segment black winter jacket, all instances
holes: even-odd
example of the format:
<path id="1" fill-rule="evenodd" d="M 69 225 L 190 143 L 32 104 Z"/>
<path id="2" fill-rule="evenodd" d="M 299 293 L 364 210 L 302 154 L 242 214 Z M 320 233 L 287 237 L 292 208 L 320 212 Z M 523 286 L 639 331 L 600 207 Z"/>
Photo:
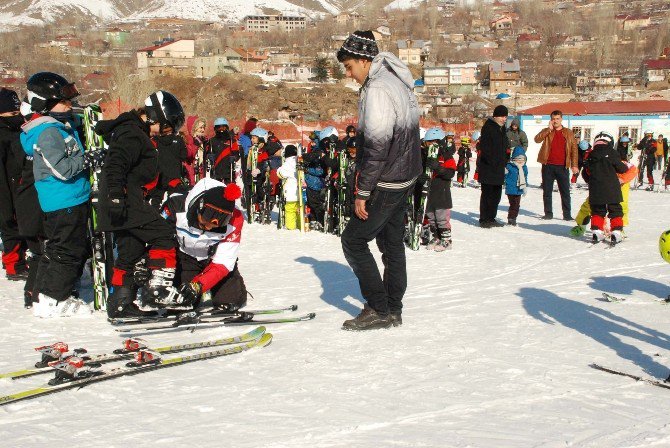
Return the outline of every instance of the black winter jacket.
<path id="1" fill-rule="evenodd" d="M 481 184 L 500 185 L 504 185 L 505 170 L 505 166 L 507 162 L 507 148 L 509 148 L 509 141 L 504 126 L 500 126 L 490 117 L 482 127 L 479 143 L 480 152 L 478 162 L 479 181 Z"/>
<path id="2" fill-rule="evenodd" d="M 619 155 L 614 149 L 598 148 L 589 152 L 585 159 L 585 169 L 583 172 L 583 177 L 589 184 L 589 203 L 598 205 L 619 203 L 623 201 L 619 179 L 616 173 L 624 173 L 629 169 L 620 159 Z"/>
<path id="3" fill-rule="evenodd" d="M 450 209 L 453 207 L 451 192 L 451 182 L 456 170 L 456 163 L 453 157 L 452 147 L 447 147 L 440 145 L 437 160 L 437 165 L 432 168 L 433 173 L 428 198 L 428 208 L 437 210 Z M 429 159 L 425 163 L 432 163 Z M 432 162 L 434 166 L 436 162 Z"/>
<path id="4" fill-rule="evenodd" d="M 158 152 L 148 134 L 148 127 L 135 112 L 131 111 L 119 115 L 116 119 L 101 121 L 96 128 L 96 133 L 101 134 L 109 146 L 100 178 L 100 210 L 99 223 L 101 231 L 111 231 L 139 227 L 157 219 L 162 219 L 159 213 L 145 199 L 146 194 L 154 188 L 158 181 Z M 108 208 L 110 195 L 126 195 L 126 216 L 124 222 L 120 225 L 115 226 L 111 224 Z"/>
<path id="5" fill-rule="evenodd" d="M 169 135 L 159 136 L 154 138 L 158 152 L 158 160 L 159 176 L 157 186 L 147 194 L 148 201 L 155 207 L 160 207 L 166 192 L 169 195 L 173 193 L 183 193 L 189 190 L 188 184 L 184 181 L 185 175 L 182 162 L 186 161 L 188 154 L 185 142 L 182 136 L 173 134 Z"/>

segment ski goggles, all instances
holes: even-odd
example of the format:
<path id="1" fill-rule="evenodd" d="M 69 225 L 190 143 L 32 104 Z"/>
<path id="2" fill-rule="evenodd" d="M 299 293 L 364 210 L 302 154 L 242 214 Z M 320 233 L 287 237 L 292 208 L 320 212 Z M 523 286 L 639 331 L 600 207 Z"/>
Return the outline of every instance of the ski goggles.
<path id="1" fill-rule="evenodd" d="M 80 93 L 76 87 L 74 83 L 70 83 L 63 86 L 59 88 L 59 94 L 61 98 L 68 100 L 70 100 L 80 95 Z"/>
<path id="2" fill-rule="evenodd" d="M 201 223 L 208 224 L 214 228 L 219 228 L 224 227 L 228 225 L 232 217 L 232 212 L 215 206 L 214 205 L 205 203 L 202 207 L 200 211 L 200 215 Z"/>

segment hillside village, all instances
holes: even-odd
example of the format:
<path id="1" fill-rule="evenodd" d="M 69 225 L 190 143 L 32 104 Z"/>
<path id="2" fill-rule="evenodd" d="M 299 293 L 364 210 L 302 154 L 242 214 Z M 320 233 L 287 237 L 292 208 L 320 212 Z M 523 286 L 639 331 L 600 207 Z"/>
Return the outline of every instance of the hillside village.
<path id="1" fill-rule="evenodd" d="M 58 22 L 42 27 L 29 27 L 4 33 L 0 49 L 0 85 L 21 90 L 27 76 L 36 71 L 53 70 L 74 78 L 88 101 L 102 100 L 117 102 L 119 109 L 133 105 L 154 86 L 173 90 L 196 113 L 214 115 L 223 112 L 232 118 L 257 115 L 272 119 L 345 120 L 355 115 L 357 87 L 346 78 L 334 55 L 350 31 L 371 28 L 382 50 L 393 52 L 413 70 L 416 91 L 424 117 L 452 124 L 470 123 L 485 116 L 494 104 L 504 103 L 514 112 L 553 101 L 615 101 L 670 98 L 670 3 L 662 0 L 486 1 L 429 0 L 409 10 L 347 11 L 315 19 L 303 15 L 263 14 L 246 16 L 241 22 L 204 22 L 173 18 L 157 18 L 144 21 L 94 24 Z"/>

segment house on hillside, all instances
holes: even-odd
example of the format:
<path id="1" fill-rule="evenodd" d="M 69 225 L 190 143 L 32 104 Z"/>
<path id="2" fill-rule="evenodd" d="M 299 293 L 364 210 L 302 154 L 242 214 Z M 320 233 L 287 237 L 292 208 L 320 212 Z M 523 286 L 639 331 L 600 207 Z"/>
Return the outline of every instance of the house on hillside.
<path id="1" fill-rule="evenodd" d="M 574 92 L 578 94 L 594 94 L 611 92 L 617 90 L 621 90 L 622 82 L 621 76 L 609 71 L 604 70 L 593 72 L 581 71 L 575 72 L 570 74 L 570 85 Z"/>
<path id="2" fill-rule="evenodd" d="M 670 82 L 670 59 L 665 54 L 661 58 L 652 60 L 645 60 L 642 65 L 642 75 L 645 82 L 661 82 L 666 81 Z"/>
<path id="3" fill-rule="evenodd" d="M 538 34 L 533 34 L 523 33 L 518 35 L 516 40 L 517 46 L 521 47 L 536 48 L 541 45 L 541 36 Z"/>
<path id="4" fill-rule="evenodd" d="M 227 73 L 237 73 L 241 71 L 241 57 L 239 53 L 230 48 L 226 48 L 222 51 L 218 50 L 212 53 L 196 56 L 193 61 L 195 77 L 202 78 L 210 78 L 218 74 Z"/>
<path id="5" fill-rule="evenodd" d="M 175 40 L 171 39 L 155 42 L 154 45 L 137 50 L 136 54 L 138 70 L 140 77 L 145 79 L 153 76 L 168 75 L 186 77 L 192 77 L 196 74 L 193 62 L 195 54 L 195 41 L 192 39 L 183 39 Z"/>
<path id="6" fill-rule="evenodd" d="M 396 42 L 398 51 L 398 56 L 401 61 L 408 65 L 421 65 L 427 58 L 430 53 L 431 41 L 405 39 L 407 40 L 399 40 Z"/>
<path id="7" fill-rule="evenodd" d="M 658 134 L 670 135 L 670 101 L 658 100 L 654 101 L 623 101 L 551 103 L 521 111 L 519 115 L 521 127 L 529 136 L 528 161 L 529 165 L 537 165 L 536 161 L 540 146 L 533 141 L 533 137 L 548 125 L 551 112 L 559 109 L 563 114 L 563 125 L 571 129 L 579 140 L 586 140 L 593 144 L 593 138 L 598 132 L 605 131 L 617 138 L 627 131 L 632 141 L 637 142 L 641 139 L 643 131 L 649 129 Z M 539 174 L 537 174 L 534 181 L 539 182 Z"/>
<path id="8" fill-rule="evenodd" d="M 107 41 L 114 47 L 124 46 L 127 42 L 130 36 L 130 32 L 117 27 L 112 27 L 105 30 L 105 40 Z"/>
<path id="9" fill-rule="evenodd" d="M 619 14 L 614 17 L 621 30 L 627 31 L 647 27 L 651 25 L 651 16 L 647 14 L 634 15 L 630 14 Z"/>
<path id="10" fill-rule="evenodd" d="M 240 68 L 242 73 L 259 73 L 264 72 L 268 69 L 269 61 L 269 57 L 267 52 L 254 49 L 235 48 L 233 49 L 240 57 Z"/>
<path id="11" fill-rule="evenodd" d="M 278 15 L 253 15 L 244 17 L 243 21 L 245 31 L 253 32 L 253 33 L 277 31 L 287 32 L 297 30 L 306 29 L 307 25 L 307 18 L 299 15 L 287 16 L 280 14 Z"/>
<path id="12" fill-rule="evenodd" d="M 489 28 L 493 31 L 497 33 L 507 34 L 511 34 L 513 31 L 513 18 L 509 15 L 506 14 L 495 18 L 489 22 Z"/>
<path id="13" fill-rule="evenodd" d="M 490 96 L 496 96 L 501 93 L 512 95 L 516 93 L 519 88 L 523 85 L 521 78 L 520 63 L 518 59 L 510 58 L 504 61 L 493 61 L 489 64 L 488 69 L 489 92 Z"/>

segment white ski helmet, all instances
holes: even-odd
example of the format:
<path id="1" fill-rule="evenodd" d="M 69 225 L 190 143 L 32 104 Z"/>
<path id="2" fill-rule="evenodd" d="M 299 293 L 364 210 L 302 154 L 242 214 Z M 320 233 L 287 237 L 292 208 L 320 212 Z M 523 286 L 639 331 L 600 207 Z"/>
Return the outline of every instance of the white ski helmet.
<path id="1" fill-rule="evenodd" d="M 423 140 L 426 141 L 433 141 L 437 140 L 438 141 L 442 140 L 447 136 L 443 130 L 438 127 L 434 127 L 427 130 Z"/>
<path id="2" fill-rule="evenodd" d="M 319 136 L 319 140 L 321 141 L 327 138 L 335 142 L 338 138 L 338 133 L 336 128 L 332 126 L 329 126 L 320 131 Z M 330 137 L 335 137 L 333 138 Z"/>
<path id="3" fill-rule="evenodd" d="M 268 131 L 260 127 L 257 127 L 251 131 L 250 134 L 251 136 L 255 136 L 257 137 L 265 143 L 268 139 L 269 135 Z"/>

